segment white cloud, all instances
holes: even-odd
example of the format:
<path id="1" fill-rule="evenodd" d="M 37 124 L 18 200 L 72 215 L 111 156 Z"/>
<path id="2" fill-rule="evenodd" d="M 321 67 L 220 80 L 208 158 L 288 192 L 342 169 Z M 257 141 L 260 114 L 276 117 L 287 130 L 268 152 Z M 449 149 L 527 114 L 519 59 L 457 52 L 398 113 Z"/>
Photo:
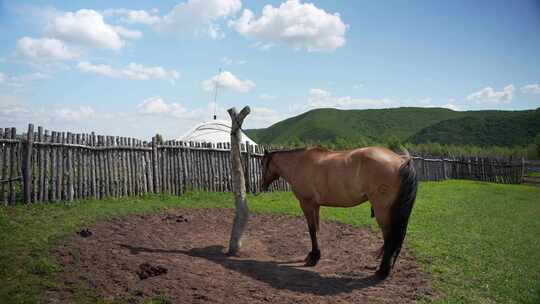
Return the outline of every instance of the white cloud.
<path id="1" fill-rule="evenodd" d="M 0 74 L 0 85 L 4 85 L 12 87 L 19 88 L 23 87 L 27 84 L 34 81 L 46 79 L 48 79 L 51 77 L 49 75 L 39 72 L 34 72 L 34 73 L 19 75 L 21 76 L 12 76 L 1 73 Z"/>
<path id="2" fill-rule="evenodd" d="M 121 26 L 113 26 L 114 30 L 121 36 L 128 39 L 138 39 L 142 37 L 142 32 L 136 30 L 132 30 L 125 28 Z"/>
<path id="3" fill-rule="evenodd" d="M 127 69 L 124 69 L 123 72 L 128 78 L 135 79 L 143 80 L 154 79 L 168 80 L 173 82 L 179 78 L 180 74 L 175 70 L 170 70 L 168 71 L 162 67 L 157 66 L 153 67 L 146 67 L 141 64 L 130 63 Z"/>
<path id="4" fill-rule="evenodd" d="M 168 103 L 164 101 L 161 97 L 157 96 L 155 97 L 151 97 L 145 100 L 137 106 L 137 113 L 141 114 L 150 115 L 158 115 L 162 114 L 171 115 L 175 117 L 182 117 L 188 111 L 178 103 Z"/>
<path id="5" fill-rule="evenodd" d="M 108 9 L 103 12 L 104 16 L 119 16 L 119 21 L 128 24 L 135 24 L 135 23 L 147 25 L 160 32 L 175 33 L 183 35 L 208 36 L 214 39 L 220 39 L 224 38 L 225 34 L 221 28 L 220 22 L 235 15 L 241 9 L 242 5 L 241 0 L 188 0 L 185 2 L 179 3 L 170 11 L 162 16 L 157 15 L 156 9 L 150 11 L 140 10 L 118 9 Z"/>
<path id="6" fill-rule="evenodd" d="M 17 77 L 15 77 L 16 80 L 23 81 L 23 82 L 30 81 L 40 80 L 47 79 L 51 78 L 51 76 L 40 72 L 35 72 L 33 73 L 27 74 Z"/>
<path id="7" fill-rule="evenodd" d="M 196 36 L 207 35 L 214 39 L 224 38 L 224 34 L 217 22 L 228 17 L 233 15 L 240 10 L 242 5 L 240 0 L 189 0 L 175 6 L 172 10 L 161 18 L 158 22 L 154 23 L 155 28 L 159 31 L 186 34 L 184 33 L 192 34 Z"/>
<path id="8" fill-rule="evenodd" d="M 254 43 L 249 47 L 255 48 L 261 51 L 267 51 L 274 47 L 276 45 L 272 43 L 264 43 L 259 41 Z"/>
<path id="9" fill-rule="evenodd" d="M 320 100 L 329 98 L 331 95 L 331 93 L 325 90 L 314 88 L 316 89 L 311 89 L 309 93 L 310 95 L 310 100 Z"/>
<path id="10" fill-rule="evenodd" d="M 67 12 L 51 19 L 46 27 L 46 33 L 54 37 L 62 40 L 66 42 L 73 43 L 89 47 L 115 50 L 119 50 L 126 44 L 122 37 L 130 39 L 138 38 L 142 35 L 139 31 L 128 30 L 122 27 L 115 27 L 105 22 L 103 16 L 96 11 L 89 9 L 82 9 L 75 12 Z"/>
<path id="11" fill-rule="evenodd" d="M 540 94 L 540 84 L 530 84 L 523 86 L 521 89 L 522 92 L 528 94 Z"/>
<path id="12" fill-rule="evenodd" d="M 496 91 L 491 87 L 486 87 L 476 92 L 472 93 L 466 97 L 466 100 L 471 101 L 475 101 L 478 103 L 488 102 L 495 103 L 508 103 L 513 99 L 514 86 L 511 84 L 505 87 L 504 87 L 502 91 Z"/>
<path id="13" fill-rule="evenodd" d="M 210 119 L 210 117 L 216 107 L 216 112 L 221 119 L 227 119 L 229 116 L 224 108 L 219 106 L 215 107 L 214 103 L 210 103 L 204 107 L 192 108 L 190 109 L 186 108 L 181 104 L 177 102 L 168 102 L 159 96 L 155 96 L 146 99 L 137 105 L 136 110 L 137 114 L 149 117 L 164 118 L 171 118 L 175 120 L 180 119 L 184 121 L 200 122 L 207 119 Z M 183 128 L 190 128 L 189 124 L 176 127 Z"/>
<path id="14" fill-rule="evenodd" d="M 207 91 L 211 91 L 215 88 L 216 84 L 221 88 L 224 88 L 244 93 L 249 91 L 255 87 L 255 83 L 250 80 L 241 80 L 239 79 L 229 71 L 224 71 L 219 74 L 214 76 L 213 77 L 202 82 L 203 89 Z"/>
<path id="15" fill-rule="evenodd" d="M 393 100 L 386 98 L 379 99 L 361 98 L 354 98 L 349 96 L 337 97 L 339 96 L 334 96 L 329 92 L 325 90 L 319 89 L 311 89 L 308 99 L 308 103 L 309 107 L 314 108 L 319 108 L 328 107 L 344 109 L 379 108 L 384 108 L 388 107 L 395 106 L 395 102 Z"/>
<path id="16" fill-rule="evenodd" d="M 89 106 L 81 106 L 78 108 L 63 108 L 55 111 L 57 117 L 66 121 L 74 122 L 94 117 L 96 114 L 93 108 Z"/>
<path id="17" fill-rule="evenodd" d="M 448 103 L 444 105 L 441 107 L 450 109 L 452 110 L 455 111 L 461 111 L 461 109 L 457 106 L 451 103 Z"/>
<path id="18" fill-rule="evenodd" d="M 187 122 L 191 122 L 186 124 L 182 122 L 181 126 L 177 126 L 176 129 L 186 129 L 192 127 L 191 123 L 199 123 L 211 119 L 215 109 L 219 119 L 229 120 L 230 118 L 225 108 L 218 105 L 217 107 L 212 103 L 200 107 L 192 108 L 186 108 L 179 103 L 173 102 L 168 102 L 160 96 L 156 96 L 145 99 L 136 106 L 136 113 L 143 119 L 162 119 L 163 122 L 171 120 Z M 247 118 L 245 124 L 247 128 L 253 128 L 266 127 L 276 122 L 280 121 L 283 117 L 279 112 L 273 109 L 265 107 L 251 107 L 251 113 Z"/>
<path id="19" fill-rule="evenodd" d="M 97 65 L 83 61 L 84 62 L 79 62 L 77 66 L 82 72 L 95 74 L 115 78 L 124 78 L 136 80 L 148 80 L 152 79 L 167 80 L 174 84 L 176 80 L 181 76 L 176 70 L 167 70 L 160 66 L 150 67 L 146 67 L 141 64 L 131 63 L 124 69 L 116 69 L 108 65 L 99 64 Z"/>
<path id="20" fill-rule="evenodd" d="M 228 66 L 231 65 L 242 65 L 247 63 L 247 61 L 245 60 L 235 60 L 228 57 L 223 57 L 221 60 L 222 63 Z"/>
<path id="21" fill-rule="evenodd" d="M 31 117 L 31 112 L 29 108 L 19 101 L 16 96 L 8 95 L 0 95 L 0 121 L 5 123 L 12 124 L 24 121 Z M 7 124 L 3 126 L 8 126 Z"/>
<path id="22" fill-rule="evenodd" d="M 120 21 L 126 23 L 131 23 L 131 24 L 135 23 L 148 25 L 152 25 L 158 23 L 161 19 L 160 17 L 155 15 L 151 12 L 148 12 L 144 10 L 115 9 L 109 9 L 104 11 L 103 16 L 121 16 Z"/>
<path id="23" fill-rule="evenodd" d="M 274 44 L 281 43 L 289 44 L 296 48 L 303 48 L 310 52 L 331 52 L 342 46 L 346 43 L 345 35 L 348 27 L 342 20 L 338 13 L 330 14 L 311 3 L 302 3 L 298 0 L 289 0 L 276 7 L 267 4 L 263 9 L 261 16 L 257 19 L 252 11 L 245 9 L 240 18 L 229 22 L 229 26 L 242 35 L 256 40 L 263 46 L 270 46 Z"/>
<path id="24" fill-rule="evenodd" d="M 77 66 L 82 72 L 88 73 L 92 73 L 104 76 L 113 77 L 120 77 L 121 73 L 121 71 L 113 69 L 111 66 L 107 65 L 95 65 L 89 62 L 79 62 Z"/>
<path id="25" fill-rule="evenodd" d="M 232 65 L 234 63 L 233 60 L 227 57 L 223 57 L 222 59 L 222 63 L 224 63 L 226 65 Z"/>
<path id="26" fill-rule="evenodd" d="M 407 101 L 404 103 L 409 104 L 414 104 L 411 106 L 417 106 L 427 108 L 445 108 L 450 109 L 456 111 L 461 111 L 461 109 L 459 106 L 455 105 L 456 101 L 454 98 L 448 98 L 445 105 L 435 104 L 432 99 L 433 98 L 424 98 L 415 102 L 411 101 Z"/>
<path id="27" fill-rule="evenodd" d="M 45 38 L 35 39 L 37 38 L 24 37 L 17 40 L 16 54 L 21 57 L 34 60 L 69 60 L 78 57 L 78 54 L 68 49 L 63 42 L 57 39 Z"/>
<path id="28" fill-rule="evenodd" d="M 247 118 L 246 123 L 249 127 L 254 128 L 267 127 L 283 119 L 283 117 L 280 113 L 273 109 L 265 107 L 253 107 L 252 112 Z"/>
<path id="29" fill-rule="evenodd" d="M 418 100 L 419 105 L 422 107 L 435 107 L 432 102 L 432 98 L 428 98 L 430 97 L 426 98 L 425 98 Z"/>
<path id="30" fill-rule="evenodd" d="M 267 94 L 260 94 L 259 97 L 259 99 L 268 101 L 271 100 L 275 100 L 277 97 L 278 96 Z"/>

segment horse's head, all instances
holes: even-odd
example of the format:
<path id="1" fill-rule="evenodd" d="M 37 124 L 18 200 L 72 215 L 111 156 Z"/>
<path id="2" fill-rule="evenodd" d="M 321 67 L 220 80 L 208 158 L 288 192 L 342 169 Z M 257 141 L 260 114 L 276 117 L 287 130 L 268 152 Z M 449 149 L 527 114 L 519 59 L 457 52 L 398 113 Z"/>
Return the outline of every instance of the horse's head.
<path id="1" fill-rule="evenodd" d="M 272 158 L 273 154 L 268 152 L 266 149 L 262 160 L 262 177 L 261 190 L 266 192 L 268 188 L 271 183 L 275 180 L 279 178 L 279 174 L 275 163 L 273 163 Z"/>

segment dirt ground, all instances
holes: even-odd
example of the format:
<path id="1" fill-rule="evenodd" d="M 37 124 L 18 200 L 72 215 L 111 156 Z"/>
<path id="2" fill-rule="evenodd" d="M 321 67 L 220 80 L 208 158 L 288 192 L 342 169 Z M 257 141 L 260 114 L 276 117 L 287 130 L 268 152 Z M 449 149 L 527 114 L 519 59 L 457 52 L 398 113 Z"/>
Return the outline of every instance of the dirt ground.
<path id="1" fill-rule="evenodd" d="M 242 246 L 243 250 L 239 257 L 229 257 L 224 254 L 228 241 L 234 211 L 223 209 L 172 209 L 158 214 L 136 215 L 99 222 L 89 228 L 92 234 L 86 237 L 76 234 L 54 253 L 65 269 L 60 275 L 65 287 L 48 293 L 48 300 L 52 303 L 69 303 L 75 287 L 82 285 L 92 289 L 106 299 L 122 299 L 130 303 L 139 303 L 151 297 L 162 295 L 174 303 L 411 303 L 421 298 L 437 296 L 414 258 L 407 250 L 403 250 L 390 278 L 380 283 L 373 275 L 378 265 L 374 253 L 382 243 L 380 236 L 368 230 L 334 222 L 322 221 L 319 235 L 322 257 L 316 267 L 303 267 L 302 261 L 311 247 L 304 218 L 264 214 L 252 214 Z"/>

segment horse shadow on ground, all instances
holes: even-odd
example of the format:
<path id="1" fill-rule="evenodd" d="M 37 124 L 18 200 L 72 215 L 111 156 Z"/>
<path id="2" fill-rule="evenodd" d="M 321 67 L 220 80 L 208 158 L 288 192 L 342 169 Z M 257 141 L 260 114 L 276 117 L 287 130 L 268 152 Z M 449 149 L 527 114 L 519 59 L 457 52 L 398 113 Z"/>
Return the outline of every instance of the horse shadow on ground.
<path id="1" fill-rule="evenodd" d="M 323 276 L 316 272 L 303 269 L 299 266 L 286 265 L 300 261 L 285 262 L 261 261 L 246 259 L 238 259 L 232 258 L 224 253 L 224 247 L 220 245 L 216 245 L 199 248 L 194 248 L 190 250 L 170 250 L 140 247 L 122 244 L 118 244 L 124 248 L 129 249 L 132 254 L 137 254 L 142 252 L 149 253 L 172 254 L 181 254 L 197 258 L 202 258 L 254 279 L 268 284 L 274 288 L 279 289 L 284 289 L 296 292 L 307 293 L 324 296 L 345 293 L 349 293 L 356 289 L 362 289 L 377 285 L 383 281 L 374 275 L 360 278 L 354 277 L 330 277 Z"/>

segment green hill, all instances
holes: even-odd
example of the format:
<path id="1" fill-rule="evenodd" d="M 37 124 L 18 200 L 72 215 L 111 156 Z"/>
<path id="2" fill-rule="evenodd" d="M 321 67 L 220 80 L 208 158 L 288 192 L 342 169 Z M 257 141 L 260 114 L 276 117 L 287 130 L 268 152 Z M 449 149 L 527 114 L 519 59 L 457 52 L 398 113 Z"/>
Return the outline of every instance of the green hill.
<path id="1" fill-rule="evenodd" d="M 425 128 L 407 140 L 415 144 L 422 143 L 434 142 L 442 144 L 453 144 L 483 146 L 525 146 L 533 142 L 534 137 L 540 132 L 540 109 L 530 111 L 503 112 L 491 113 L 487 113 L 483 116 L 478 116 L 472 115 L 461 118 L 445 120 Z"/>
<path id="2" fill-rule="evenodd" d="M 408 108 L 361 110 L 316 109 L 282 121 L 264 129 L 254 129 L 246 131 L 249 136 L 259 143 L 278 145 L 290 145 L 310 143 L 318 143 L 345 146 L 349 144 L 366 144 L 381 143 L 392 141 L 419 143 L 429 142 L 461 145 L 465 144 L 486 146 L 491 145 L 507 146 L 522 145 L 532 142 L 534 136 L 540 132 L 540 110 L 512 111 L 466 111 L 460 112 L 442 108 Z"/>

